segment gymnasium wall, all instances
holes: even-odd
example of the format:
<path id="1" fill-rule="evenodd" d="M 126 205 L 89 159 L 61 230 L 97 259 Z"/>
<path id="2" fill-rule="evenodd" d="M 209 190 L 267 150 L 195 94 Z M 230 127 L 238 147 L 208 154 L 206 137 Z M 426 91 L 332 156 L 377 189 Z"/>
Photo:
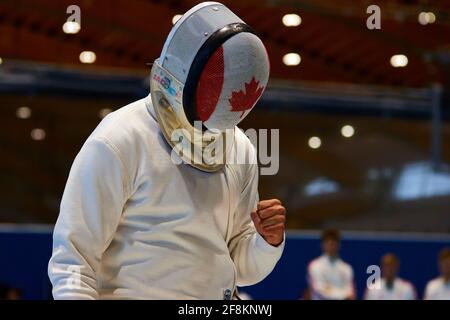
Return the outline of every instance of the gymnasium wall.
<path id="1" fill-rule="evenodd" d="M 393 252 L 401 258 L 401 266 L 400 275 L 413 283 L 417 289 L 421 298 L 426 282 L 438 274 L 436 257 L 440 249 L 450 245 L 450 239 L 449 235 L 427 234 L 401 234 L 354 232 L 343 232 L 341 256 L 354 267 L 358 296 L 362 297 L 367 277 L 366 270 L 369 265 L 378 264 L 381 256 L 387 252 Z M 23 299 L 47 299 L 51 297 L 51 287 L 47 275 L 47 263 L 51 253 L 51 226 L 34 226 L 1 225 L 0 230 L 0 283 L 19 288 L 23 291 Z M 319 232 L 288 232 L 285 252 L 273 273 L 258 285 L 240 289 L 257 299 L 299 299 L 306 287 L 306 268 L 309 261 L 320 254 Z"/>

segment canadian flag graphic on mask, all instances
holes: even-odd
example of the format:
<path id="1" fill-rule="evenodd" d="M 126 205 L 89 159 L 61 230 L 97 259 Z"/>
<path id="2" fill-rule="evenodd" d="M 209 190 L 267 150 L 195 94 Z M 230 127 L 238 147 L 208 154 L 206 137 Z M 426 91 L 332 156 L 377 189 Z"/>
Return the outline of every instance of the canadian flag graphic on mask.
<path id="1" fill-rule="evenodd" d="M 207 128 L 223 130 L 234 128 L 250 111 L 255 105 L 261 96 L 267 84 L 269 73 L 269 62 L 267 53 L 260 39 L 255 34 L 243 32 L 232 37 L 226 41 L 212 54 L 204 68 L 197 87 L 196 98 L 196 111 L 199 118 Z"/>
<path id="2" fill-rule="evenodd" d="M 253 77 L 249 83 L 245 83 L 245 91 L 232 92 L 232 96 L 229 100 L 231 107 L 231 111 L 237 112 L 241 112 L 241 118 L 247 110 L 251 109 L 256 103 L 262 94 L 265 87 L 258 87 L 259 83 Z"/>

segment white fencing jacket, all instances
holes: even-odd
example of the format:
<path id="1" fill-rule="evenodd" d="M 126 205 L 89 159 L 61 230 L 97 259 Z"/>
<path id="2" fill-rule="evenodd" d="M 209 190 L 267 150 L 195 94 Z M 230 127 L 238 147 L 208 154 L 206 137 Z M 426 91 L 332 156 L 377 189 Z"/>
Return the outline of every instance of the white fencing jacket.
<path id="1" fill-rule="evenodd" d="M 223 170 L 207 174 L 186 164 L 176 165 L 171 160 L 171 148 L 162 137 L 149 96 L 109 114 L 88 138 L 73 163 L 63 196 L 58 219 L 53 233 L 53 252 L 48 268 L 54 299 L 222 299 L 239 286 L 252 285 L 264 279 L 272 270 L 282 254 L 284 243 L 277 247 L 271 246 L 256 231 L 249 213 L 257 206 L 258 169 L 256 164 L 226 165 Z M 236 129 L 234 148 L 239 144 L 252 157 L 256 157 L 255 149 L 243 132 Z"/>
<path id="2" fill-rule="evenodd" d="M 309 263 L 307 274 L 307 278 L 311 291 L 311 299 L 316 300 L 341 300 L 356 296 L 355 292 L 353 274 L 353 270 L 351 266 L 339 258 L 331 260 L 327 255 L 322 255 Z"/>
<path id="3" fill-rule="evenodd" d="M 383 277 L 378 283 L 374 284 L 374 287 L 366 290 L 364 297 L 365 300 L 416 300 L 416 293 L 414 287 L 410 282 L 403 279 L 399 278 L 394 279 L 392 286 L 388 288 L 386 280 Z"/>

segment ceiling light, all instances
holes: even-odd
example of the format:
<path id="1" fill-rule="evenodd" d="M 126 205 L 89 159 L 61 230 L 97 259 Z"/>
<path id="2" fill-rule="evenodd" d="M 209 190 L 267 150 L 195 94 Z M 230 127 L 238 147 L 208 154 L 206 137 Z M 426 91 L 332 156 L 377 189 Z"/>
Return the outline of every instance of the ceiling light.
<path id="1" fill-rule="evenodd" d="M 79 23 L 75 21 L 67 21 L 63 24 L 62 28 L 64 33 L 69 34 L 75 34 L 79 32 L 81 28 Z"/>
<path id="2" fill-rule="evenodd" d="M 390 60 L 391 65 L 394 67 L 403 67 L 407 66 L 408 62 L 408 57 L 402 54 L 396 54 L 398 55 L 393 55 Z"/>
<path id="3" fill-rule="evenodd" d="M 94 52 L 90 51 L 84 51 L 80 53 L 79 58 L 81 62 L 87 64 L 91 64 L 95 62 L 96 60 L 96 55 Z"/>
<path id="4" fill-rule="evenodd" d="M 46 136 L 46 133 L 44 129 L 38 128 L 36 128 L 31 131 L 30 135 L 32 139 L 37 141 L 44 140 Z"/>
<path id="5" fill-rule="evenodd" d="M 418 16 L 418 21 L 421 25 L 425 25 L 433 23 L 436 21 L 436 15 L 432 12 L 420 12 Z"/>
<path id="6" fill-rule="evenodd" d="M 16 109 L 16 116 L 20 119 L 26 119 L 30 118 L 31 114 L 31 109 L 29 107 L 23 106 Z"/>
<path id="7" fill-rule="evenodd" d="M 173 16 L 172 20 L 172 24 L 175 24 L 182 16 L 181 14 L 177 14 Z"/>
<path id="8" fill-rule="evenodd" d="M 112 109 L 108 108 L 102 108 L 99 112 L 98 114 L 100 118 L 104 118 L 105 117 L 110 113 L 112 112 Z"/>
<path id="9" fill-rule="evenodd" d="M 422 25 L 427 25 L 428 23 L 428 16 L 426 12 L 421 12 L 420 14 L 419 12 L 418 18 L 418 22 Z"/>
<path id="10" fill-rule="evenodd" d="M 314 136 L 312 137 L 308 140 L 308 144 L 310 148 L 315 149 L 319 148 L 321 145 L 321 139 L 318 137 Z"/>
<path id="11" fill-rule="evenodd" d="M 283 24 L 288 27 L 295 27 L 300 25 L 302 21 L 300 16 L 296 14 L 287 14 L 283 16 L 282 21 Z"/>
<path id="12" fill-rule="evenodd" d="M 343 137 L 349 138 L 353 136 L 355 132 L 354 127 L 350 125 L 346 125 L 341 128 L 341 133 Z"/>
<path id="13" fill-rule="evenodd" d="M 295 66 L 301 63 L 301 58 L 299 54 L 295 53 L 287 53 L 289 54 L 285 54 L 282 59 L 283 63 L 287 66 Z"/>
<path id="14" fill-rule="evenodd" d="M 432 12 L 428 12 L 427 15 L 429 24 L 430 23 L 434 23 L 436 21 L 436 17 L 434 13 Z"/>

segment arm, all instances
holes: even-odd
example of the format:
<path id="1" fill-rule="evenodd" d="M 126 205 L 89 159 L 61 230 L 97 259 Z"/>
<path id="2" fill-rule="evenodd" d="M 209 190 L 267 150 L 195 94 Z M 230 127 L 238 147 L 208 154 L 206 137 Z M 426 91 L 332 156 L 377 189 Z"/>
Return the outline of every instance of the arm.
<path id="1" fill-rule="evenodd" d="M 53 253 L 48 266 L 48 274 L 53 286 L 53 295 L 55 299 L 98 299 L 98 294 L 96 273 L 99 271 L 101 256 L 110 243 L 119 223 L 123 207 L 127 199 L 126 180 L 124 173 L 124 168 L 114 148 L 106 141 L 95 139 L 89 139 L 84 145 L 74 161 L 65 189 L 61 203 L 60 212 L 53 234 Z"/>
<path id="2" fill-rule="evenodd" d="M 416 290 L 412 284 L 409 284 L 407 287 L 406 293 L 405 296 L 405 300 L 416 300 L 417 298 Z"/>
<path id="3" fill-rule="evenodd" d="M 424 295 L 423 300 L 433 300 L 432 295 L 432 291 L 431 282 L 428 282 L 426 286 Z"/>
<path id="4" fill-rule="evenodd" d="M 365 291 L 364 296 L 364 300 L 376 300 L 374 294 L 373 295 L 373 290 L 378 290 L 376 289 L 371 289 L 367 288 Z"/>
<path id="5" fill-rule="evenodd" d="M 258 233 L 252 220 L 251 213 L 256 210 L 258 201 L 258 193 L 257 189 L 258 183 L 258 169 L 256 164 L 251 164 L 250 172 L 242 193 L 242 197 L 235 213 L 234 223 L 232 236 L 228 245 L 231 256 L 235 264 L 237 272 L 237 286 L 246 286 L 254 284 L 262 280 L 273 270 L 283 251 L 284 245 L 284 238 L 278 246 L 274 246 L 268 243 L 263 236 Z"/>
<path id="6" fill-rule="evenodd" d="M 321 267 L 317 262 L 315 263 L 311 262 L 308 267 L 307 272 L 307 281 L 309 285 L 312 299 L 329 299 L 327 289 L 328 291 L 329 283 L 328 285 L 321 269 Z"/>

